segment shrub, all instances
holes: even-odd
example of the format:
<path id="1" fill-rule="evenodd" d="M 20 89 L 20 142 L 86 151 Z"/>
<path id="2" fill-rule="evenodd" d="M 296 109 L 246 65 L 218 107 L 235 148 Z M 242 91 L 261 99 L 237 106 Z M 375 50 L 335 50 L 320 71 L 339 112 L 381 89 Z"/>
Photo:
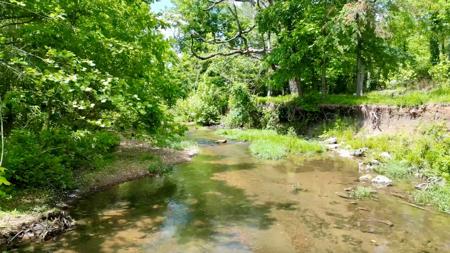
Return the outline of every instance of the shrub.
<path id="1" fill-rule="evenodd" d="M 172 171 L 173 170 L 173 166 L 165 164 L 164 164 L 160 158 L 156 158 L 155 160 L 151 161 L 148 167 L 149 172 L 153 174 L 160 175 L 166 174 Z"/>
<path id="2" fill-rule="evenodd" d="M 229 112 L 226 117 L 224 121 L 225 125 L 232 128 L 237 127 L 250 127 L 255 126 L 256 119 L 257 115 L 257 110 L 255 104 L 251 95 L 246 86 L 242 84 L 235 84 L 231 90 L 231 95 L 229 101 Z"/>
<path id="3" fill-rule="evenodd" d="M 14 130 L 8 138 L 6 144 L 5 165 L 8 169 L 6 174 L 9 181 L 18 187 L 22 188 L 33 187 L 66 188 L 73 186 L 73 178 L 72 171 L 64 166 L 63 157 L 58 155 L 64 147 L 60 145 L 62 143 L 67 144 L 67 137 L 57 131 L 48 132 L 44 131 L 40 135 L 27 130 Z"/>
<path id="4" fill-rule="evenodd" d="M 0 166 L 0 199 L 4 197 L 5 197 L 5 193 L 2 189 L 3 187 L 8 186 L 10 185 L 9 181 L 6 180 L 5 175 L 5 170 L 6 170 L 5 168 Z"/>
<path id="5" fill-rule="evenodd" d="M 98 160 L 102 159 L 104 155 L 110 152 L 119 142 L 119 138 L 113 134 L 108 132 L 98 132 L 92 133 L 87 131 L 77 132 L 73 132 L 63 129 L 47 129 L 36 133 L 26 130 L 13 130 L 7 139 L 6 146 L 5 160 L 6 174 L 7 179 L 17 187 L 22 188 L 34 188 L 41 187 L 55 189 L 64 189 L 71 188 L 75 185 L 74 174 L 74 170 L 81 168 L 95 168 Z"/>
<path id="6" fill-rule="evenodd" d="M 430 68 L 429 73 L 435 83 L 437 83 L 438 87 L 450 87 L 450 61 L 446 55 L 441 55 L 440 59 L 442 59 L 439 63 L 435 65 Z"/>
<path id="7" fill-rule="evenodd" d="M 219 88 L 211 84 L 202 84 L 199 88 L 199 90 L 190 94 L 190 96 L 185 100 L 179 100 L 175 109 L 174 108 L 175 113 L 181 120 L 190 122 L 194 122 L 203 125 L 214 125 L 219 123 L 221 117 L 224 113 L 226 109 L 227 105 L 228 94 L 224 92 Z"/>
<path id="8" fill-rule="evenodd" d="M 260 105 L 264 107 L 262 107 L 262 116 L 260 120 L 260 126 L 265 129 L 276 130 L 281 128 L 278 107 L 274 104 L 270 104 L 267 106 Z"/>

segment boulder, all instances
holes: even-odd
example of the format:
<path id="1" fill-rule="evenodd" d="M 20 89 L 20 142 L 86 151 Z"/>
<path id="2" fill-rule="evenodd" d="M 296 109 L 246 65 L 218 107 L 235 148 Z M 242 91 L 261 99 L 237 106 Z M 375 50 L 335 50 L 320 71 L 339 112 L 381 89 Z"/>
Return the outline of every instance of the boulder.
<path id="1" fill-rule="evenodd" d="M 336 137 L 332 137 L 327 139 L 324 141 L 324 143 L 329 144 L 337 144 L 337 138 Z"/>
<path id="2" fill-rule="evenodd" d="M 429 184 L 427 183 L 420 183 L 416 185 L 415 188 L 419 190 L 426 190 L 429 186 Z"/>
<path id="3" fill-rule="evenodd" d="M 388 160 L 392 159 L 392 157 L 390 153 L 386 152 L 382 152 L 380 155 L 381 158 Z"/>
<path id="4" fill-rule="evenodd" d="M 352 156 L 358 157 L 362 157 L 365 156 L 366 151 L 367 153 L 368 148 L 362 148 L 355 150 L 352 152 Z"/>
<path id="5" fill-rule="evenodd" d="M 373 161 L 372 159 L 369 163 L 370 166 L 377 166 L 381 164 L 380 161 L 379 161 L 375 159 Z"/>
<path id="6" fill-rule="evenodd" d="M 351 152 L 348 150 L 342 149 L 338 149 L 337 152 L 339 156 L 344 157 L 351 157 Z"/>
<path id="7" fill-rule="evenodd" d="M 198 154 L 198 150 L 196 149 L 190 149 L 186 151 L 186 155 L 189 157 L 193 157 Z"/>
<path id="8" fill-rule="evenodd" d="M 376 177 L 371 180 L 372 184 L 376 185 L 374 186 L 384 187 L 391 186 L 392 184 L 392 180 L 385 176 L 381 175 L 377 175 Z"/>
<path id="9" fill-rule="evenodd" d="M 369 174 L 366 174 L 364 175 L 360 177 L 359 176 L 359 181 L 362 182 L 370 182 L 373 178 L 373 176 Z"/>
<path id="10" fill-rule="evenodd" d="M 336 150 L 339 146 L 339 144 L 327 144 L 326 147 L 327 150 Z"/>

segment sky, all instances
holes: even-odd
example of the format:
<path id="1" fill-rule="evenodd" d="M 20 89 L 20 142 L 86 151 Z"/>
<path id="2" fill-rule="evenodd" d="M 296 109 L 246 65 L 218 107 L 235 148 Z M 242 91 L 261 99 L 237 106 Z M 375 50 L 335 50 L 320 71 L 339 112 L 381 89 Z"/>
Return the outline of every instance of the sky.
<path id="1" fill-rule="evenodd" d="M 166 9 L 174 6 L 171 1 L 172 0 L 156 0 L 152 5 L 151 3 L 151 8 L 154 12 L 158 12 L 162 11 Z"/>

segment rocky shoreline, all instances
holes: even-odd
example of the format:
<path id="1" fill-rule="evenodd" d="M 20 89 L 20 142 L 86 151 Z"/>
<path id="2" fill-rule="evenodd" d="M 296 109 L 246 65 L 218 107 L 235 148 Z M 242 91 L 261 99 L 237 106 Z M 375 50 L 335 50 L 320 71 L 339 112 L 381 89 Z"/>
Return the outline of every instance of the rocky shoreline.
<path id="1" fill-rule="evenodd" d="M 333 152 L 342 157 L 352 159 L 358 162 L 358 172 L 360 176 L 357 181 L 358 185 L 367 186 L 371 185 L 375 188 L 373 190 L 375 194 L 379 190 L 386 189 L 389 187 L 394 186 L 394 180 L 382 174 L 376 173 L 376 168 L 393 159 L 392 155 L 387 152 L 383 152 L 378 155 L 383 159 L 381 161 L 374 159 L 367 161 L 363 161 L 370 151 L 368 148 L 362 148 L 354 150 L 350 150 L 342 147 L 335 136 L 322 141 L 328 152 Z M 414 188 L 418 190 L 424 190 L 435 185 L 439 185 L 442 186 L 445 182 L 444 178 L 434 177 L 426 177 L 426 176 L 417 174 L 416 176 L 418 183 L 415 184 Z M 408 205 L 428 211 L 432 211 L 424 207 L 416 205 L 408 196 L 395 192 L 391 195 L 402 198 Z M 340 196 L 346 198 L 351 198 L 348 194 L 336 193 Z M 345 192 L 350 193 L 353 189 L 345 189 Z"/>

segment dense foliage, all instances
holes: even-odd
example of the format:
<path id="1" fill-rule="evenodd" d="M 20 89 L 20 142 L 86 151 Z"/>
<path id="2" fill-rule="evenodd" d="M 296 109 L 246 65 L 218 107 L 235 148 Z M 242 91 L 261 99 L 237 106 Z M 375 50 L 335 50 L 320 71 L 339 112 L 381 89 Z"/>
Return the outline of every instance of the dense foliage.
<path id="1" fill-rule="evenodd" d="M 243 56 L 258 60 L 263 63 L 262 71 L 269 76 L 253 93 L 258 95 L 265 91 L 273 95 L 285 92 L 298 93 L 352 93 L 356 91 L 361 95 L 364 91 L 389 87 L 394 88 L 414 85 L 414 81 L 426 79 L 434 86 L 448 85 L 449 33 L 450 9 L 448 1 L 421 1 L 405 0 L 387 1 L 347 0 L 325 1 L 233 1 L 181 0 L 177 2 L 177 22 L 180 33 L 176 38 L 181 50 L 200 59 L 223 61 L 219 56 Z M 251 67 L 242 64 L 241 71 L 247 72 Z M 229 72 L 224 65 L 223 72 Z M 356 89 L 357 84 L 362 86 Z"/>
<path id="2" fill-rule="evenodd" d="M 151 1 L 140 0 L 134 1 L 113 1 L 97 0 L 61 1 L 8 0 L 0 2 L 0 82 L 1 108 L 3 112 L 4 134 L 6 138 L 4 168 L 0 174 L 16 187 L 44 187 L 67 188 L 73 185 L 74 174 L 78 168 L 96 167 L 92 164 L 118 144 L 118 136 L 111 131 L 145 134 L 155 140 L 161 140 L 178 129 L 172 122 L 168 109 L 183 92 L 171 79 L 172 75 L 169 69 L 177 60 L 168 43 L 159 30 L 165 24 L 150 12 Z"/>
<path id="3" fill-rule="evenodd" d="M 299 139 L 292 141 L 294 130 L 282 125 L 277 104 L 293 104 L 307 111 L 313 111 L 322 103 L 348 105 L 368 103 L 410 106 L 431 102 L 436 103 L 449 102 L 450 78 L 450 3 L 446 0 L 340 0 L 322 1 L 300 0 L 172 0 L 176 7 L 160 16 L 153 14 L 150 7 L 154 0 L 0 0 L 0 115 L 2 142 L 0 165 L 0 196 L 15 189 L 35 187 L 59 190 L 75 187 L 78 172 L 101 167 L 109 153 L 120 143 L 120 136 L 144 137 L 156 144 L 165 144 L 185 130 L 176 121 L 189 121 L 204 125 L 220 124 L 234 128 L 265 128 L 271 130 L 260 132 L 228 132 L 229 136 L 238 135 L 240 139 L 253 139 L 251 150 L 258 157 L 279 158 L 300 152 L 323 151 L 320 145 Z M 442 130 L 431 129 L 424 132 L 422 137 L 401 147 L 406 152 L 401 154 L 409 164 L 448 177 L 448 139 Z M 371 145 L 371 140 L 365 140 L 359 145 Z M 172 39 L 164 36 L 174 31 Z M 280 131 L 292 136 L 279 136 Z M 399 164 L 399 175 L 404 172 Z"/>

